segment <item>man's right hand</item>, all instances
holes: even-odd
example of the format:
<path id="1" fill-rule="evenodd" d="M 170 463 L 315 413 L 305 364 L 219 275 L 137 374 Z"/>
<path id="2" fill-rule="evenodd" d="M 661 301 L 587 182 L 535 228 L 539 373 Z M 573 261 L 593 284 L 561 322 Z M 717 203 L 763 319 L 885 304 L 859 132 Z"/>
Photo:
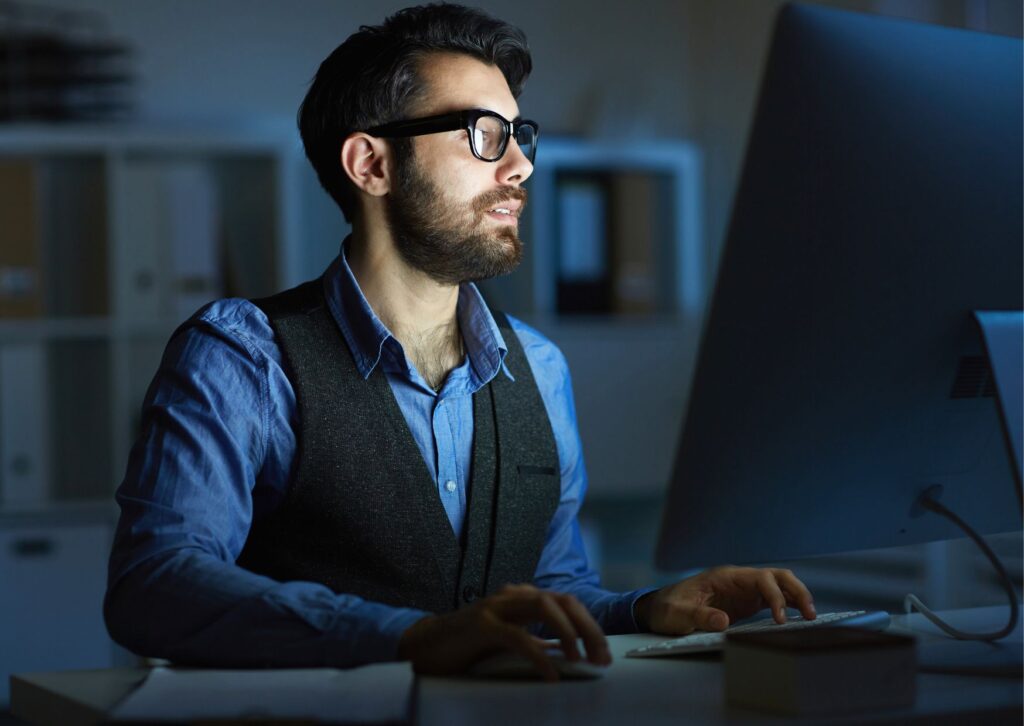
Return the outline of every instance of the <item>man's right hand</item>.
<path id="1" fill-rule="evenodd" d="M 567 658 L 577 662 L 581 657 L 577 644 L 578 637 L 583 640 L 589 662 L 601 665 L 609 665 L 611 657 L 605 637 L 600 627 L 579 601 L 571 595 L 550 592 L 528 585 L 509 585 L 490 597 L 481 599 L 467 607 L 451 613 L 425 617 L 404 632 L 399 643 L 399 659 L 412 661 L 415 672 L 430 675 L 444 675 L 462 672 L 481 658 L 501 650 L 509 650 L 522 654 L 534 663 L 543 677 L 548 680 L 558 680 L 558 673 L 545 652 L 547 642 L 528 633 L 525 626 L 539 622 L 556 635 Z"/>

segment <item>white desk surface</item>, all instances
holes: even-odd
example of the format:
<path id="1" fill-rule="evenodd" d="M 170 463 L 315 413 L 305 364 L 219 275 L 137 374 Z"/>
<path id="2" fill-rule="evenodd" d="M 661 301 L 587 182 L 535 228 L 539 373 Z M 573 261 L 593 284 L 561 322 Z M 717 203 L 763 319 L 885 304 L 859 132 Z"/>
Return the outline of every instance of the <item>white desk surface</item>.
<path id="1" fill-rule="evenodd" d="M 624 653 L 635 646 L 664 638 L 650 635 L 611 636 L 609 640 L 615 661 L 604 678 L 592 681 L 567 681 L 556 684 L 424 677 L 417 680 L 416 723 L 424 726 L 474 724 L 530 726 L 576 723 L 598 726 L 604 724 L 779 724 L 791 721 L 724 705 L 721 659 L 711 656 L 664 659 L 625 659 Z M 828 723 L 969 723 L 973 724 L 1022 723 L 1022 684 L 1019 678 L 918 673 L 915 707 L 828 720 Z M 145 677 L 145 669 L 116 669 L 112 670 L 28 674 L 12 677 L 12 710 L 15 716 L 34 724 L 92 724 L 100 722 L 107 711 Z M 1006 622 L 1006 606 L 943 613 L 955 626 L 989 628 Z M 931 624 L 918 616 L 893 616 L 892 631 L 916 634 L 921 646 L 944 639 Z M 1021 649 L 1021 625 L 1008 640 Z M 407 664 L 393 664 L 394 669 L 408 668 Z"/>

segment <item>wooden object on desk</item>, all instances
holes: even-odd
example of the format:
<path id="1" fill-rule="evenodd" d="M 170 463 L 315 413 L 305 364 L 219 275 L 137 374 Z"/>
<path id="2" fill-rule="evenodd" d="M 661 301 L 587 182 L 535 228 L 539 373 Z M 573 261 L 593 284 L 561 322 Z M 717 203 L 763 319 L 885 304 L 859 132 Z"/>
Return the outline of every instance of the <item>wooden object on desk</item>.
<path id="1" fill-rule="evenodd" d="M 727 637 L 724 650 L 725 698 L 729 704 L 789 716 L 824 716 L 908 707 L 914 705 L 916 668 L 915 639 L 909 636 L 855 628 L 823 627 L 797 631 L 738 632 Z"/>

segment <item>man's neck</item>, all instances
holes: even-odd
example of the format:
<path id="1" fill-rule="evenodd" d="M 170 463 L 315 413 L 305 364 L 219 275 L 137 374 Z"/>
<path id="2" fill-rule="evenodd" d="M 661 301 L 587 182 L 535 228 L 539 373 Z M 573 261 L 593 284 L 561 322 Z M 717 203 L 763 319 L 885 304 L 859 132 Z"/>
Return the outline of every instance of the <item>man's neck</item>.
<path id="1" fill-rule="evenodd" d="M 458 285 L 444 285 L 406 264 L 397 251 L 388 231 L 380 229 L 375 235 L 373 230 L 354 232 L 346 248 L 347 261 L 363 293 L 374 312 L 400 342 L 407 355 L 430 386 L 438 391 L 448 373 L 461 362 L 463 355 L 462 342 L 456 315 L 459 290 Z"/>

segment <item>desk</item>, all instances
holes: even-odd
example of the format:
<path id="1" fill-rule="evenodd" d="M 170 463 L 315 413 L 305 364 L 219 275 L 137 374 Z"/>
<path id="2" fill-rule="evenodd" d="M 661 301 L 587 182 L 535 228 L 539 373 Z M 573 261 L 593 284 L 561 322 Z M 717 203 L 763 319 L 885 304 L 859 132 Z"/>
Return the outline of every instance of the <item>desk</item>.
<path id="1" fill-rule="evenodd" d="M 530 726 L 573 723 L 595 726 L 628 722 L 642 724 L 782 724 L 790 721 L 724 705 L 722 690 L 722 661 L 716 657 L 702 656 L 677 659 L 633 659 L 622 657 L 632 647 L 661 639 L 650 634 L 609 637 L 615 662 L 603 680 L 556 683 L 473 681 L 463 679 L 423 677 L 417 681 L 417 723 L 423 726 L 474 724 Z M 913 709 L 869 714 L 827 721 L 840 724 L 862 723 L 997 724 L 1022 722 L 1022 686 L 1020 678 L 967 676 L 919 673 L 917 701 Z M 12 678 L 12 710 L 15 716 L 34 724 L 94 724 L 100 722 L 109 709 L 146 677 L 145 669 L 117 669 L 20 675 Z M 991 626 L 1007 616 L 1005 606 L 942 613 L 955 625 L 966 628 Z M 938 631 L 920 616 L 893 616 L 892 631 L 916 634 L 921 645 L 943 640 Z M 1021 627 L 1009 639 L 1021 646 Z"/>

